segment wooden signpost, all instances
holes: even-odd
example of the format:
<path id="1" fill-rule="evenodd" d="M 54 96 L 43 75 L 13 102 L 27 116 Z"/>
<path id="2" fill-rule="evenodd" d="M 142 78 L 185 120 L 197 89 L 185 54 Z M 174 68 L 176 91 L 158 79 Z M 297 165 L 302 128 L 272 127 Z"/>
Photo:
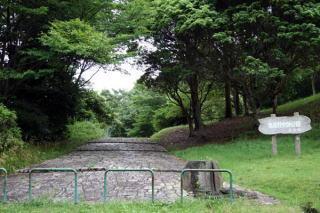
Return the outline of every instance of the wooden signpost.
<path id="1" fill-rule="evenodd" d="M 295 135 L 295 150 L 297 155 L 301 155 L 301 145 L 300 134 L 301 134 L 308 131 L 312 129 L 311 125 L 311 121 L 308 117 L 301 115 L 300 116 L 298 112 L 294 112 L 294 116 L 286 116 L 278 117 L 277 118 L 275 114 L 273 114 L 269 117 L 264 118 L 259 120 L 260 125 L 259 126 L 259 131 L 264 134 L 267 135 L 272 135 L 272 154 L 275 155 L 277 154 L 277 135 L 280 134 L 290 134 Z"/>

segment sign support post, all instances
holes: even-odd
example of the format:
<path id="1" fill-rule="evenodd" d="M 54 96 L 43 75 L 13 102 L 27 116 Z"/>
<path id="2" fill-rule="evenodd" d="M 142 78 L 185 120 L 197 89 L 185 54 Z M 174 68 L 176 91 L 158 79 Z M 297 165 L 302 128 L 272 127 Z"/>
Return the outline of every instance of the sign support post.
<path id="1" fill-rule="evenodd" d="M 277 150 L 277 136 L 276 135 L 272 135 L 272 153 L 273 155 L 277 155 L 278 151 Z M 276 117 L 276 114 L 271 114 L 271 117 Z"/>
<path id="2" fill-rule="evenodd" d="M 296 155 L 300 156 L 301 154 L 301 144 L 300 135 L 298 134 L 296 135 L 295 136 L 295 149 Z M 295 112 L 294 115 L 295 116 L 299 116 L 299 112 Z"/>

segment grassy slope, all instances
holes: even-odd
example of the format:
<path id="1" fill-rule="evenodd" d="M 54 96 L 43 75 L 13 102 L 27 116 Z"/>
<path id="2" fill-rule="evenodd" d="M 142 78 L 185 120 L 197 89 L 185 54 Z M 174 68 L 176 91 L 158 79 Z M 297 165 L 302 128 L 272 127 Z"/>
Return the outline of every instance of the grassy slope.
<path id="1" fill-rule="evenodd" d="M 294 111 L 295 112 L 299 112 L 304 115 L 309 116 L 312 120 L 314 122 L 320 123 L 320 94 L 319 94 L 312 96 L 301 99 L 284 104 L 279 106 L 278 109 L 279 114 L 284 115 L 292 115 Z M 266 114 L 270 114 L 272 110 L 268 109 L 268 110 L 261 111 Z"/>
<path id="2" fill-rule="evenodd" d="M 169 134 L 180 130 L 184 130 L 188 128 L 188 127 L 184 125 L 179 125 L 181 126 L 176 126 L 170 127 L 163 129 L 158 132 L 157 132 L 151 136 L 151 140 L 154 141 L 158 141 L 162 139 L 164 137 Z"/>
<path id="3" fill-rule="evenodd" d="M 320 127 L 319 123 L 320 119 L 320 95 L 316 95 L 279 106 L 279 110 L 280 114 L 291 114 L 295 111 L 299 111 L 302 114 L 310 116 L 313 121 L 313 130 L 302 136 L 302 155 L 300 158 L 295 156 L 294 151 L 294 144 L 292 136 L 286 136 L 278 137 L 278 145 L 279 155 L 275 157 L 271 157 L 271 147 L 270 142 L 271 138 L 266 136 L 256 135 L 255 138 L 244 136 L 234 140 L 230 143 L 222 145 L 212 144 L 199 147 L 195 147 L 180 151 L 173 152 L 176 156 L 189 160 L 201 159 L 206 160 L 218 160 L 223 168 L 229 168 L 234 172 L 236 183 L 254 189 L 270 194 L 290 205 L 297 205 L 302 206 L 309 202 L 315 207 L 320 209 L 320 183 L 319 179 L 320 175 Z M 267 109 L 264 113 L 270 113 Z"/>
<path id="4" fill-rule="evenodd" d="M 294 205 L 302 206 L 309 202 L 320 209 L 320 171 L 319 167 L 320 163 L 320 127 L 302 137 L 302 157 L 297 157 L 294 152 L 294 146 L 293 137 L 287 136 L 280 137 L 278 140 L 278 148 L 279 154 L 275 157 L 271 157 L 271 152 L 270 137 L 259 137 L 254 139 L 250 139 L 245 137 L 236 140 L 231 143 L 220 145 L 211 144 L 200 147 L 196 147 L 174 152 L 175 155 L 181 158 L 189 160 L 217 160 L 222 168 L 227 168 L 232 170 L 234 174 L 236 184 L 260 191 L 273 196 L 290 205 Z"/>

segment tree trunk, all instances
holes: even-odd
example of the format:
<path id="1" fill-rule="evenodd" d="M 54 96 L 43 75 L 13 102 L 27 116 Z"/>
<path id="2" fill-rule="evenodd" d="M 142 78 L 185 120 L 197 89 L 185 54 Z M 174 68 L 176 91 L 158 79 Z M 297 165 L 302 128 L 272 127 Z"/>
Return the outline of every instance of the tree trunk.
<path id="1" fill-rule="evenodd" d="M 258 104 L 254 96 L 252 91 L 250 90 L 252 89 L 247 89 L 246 93 L 247 91 L 246 97 L 250 108 L 252 112 L 252 116 L 256 121 L 257 123 L 255 124 L 258 124 L 258 120 L 259 106 L 258 108 L 259 102 Z"/>
<path id="2" fill-rule="evenodd" d="M 194 136 L 193 123 L 192 118 L 191 120 L 190 116 L 187 116 L 187 119 L 189 131 L 189 137 L 193 137 Z"/>
<path id="3" fill-rule="evenodd" d="M 249 115 L 248 102 L 247 97 L 244 93 L 243 97 L 243 101 L 244 111 L 245 116 L 248 116 Z"/>
<path id="4" fill-rule="evenodd" d="M 189 82 L 190 92 L 191 90 L 191 105 L 194 124 L 194 130 L 197 131 L 202 127 L 201 112 L 201 105 L 199 97 L 199 86 L 198 77 L 195 73 L 191 78 Z"/>
<path id="5" fill-rule="evenodd" d="M 179 95 L 175 98 L 172 99 L 176 100 L 177 105 L 179 106 L 181 111 L 183 115 L 187 120 L 188 125 L 189 129 L 189 137 L 193 137 L 194 135 L 193 120 L 191 115 L 192 111 L 191 106 L 190 104 L 189 109 L 186 107 L 185 106 L 180 96 Z"/>
<path id="6" fill-rule="evenodd" d="M 312 74 L 311 79 L 312 93 L 314 95 L 316 95 L 316 91 L 315 80 L 315 74 Z"/>
<path id="7" fill-rule="evenodd" d="M 277 114 L 278 100 L 278 95 L 274 95 L 273 97 L 273 101 L 272 110 L 273 114 Z"/>
<path id="8" fill-rule="evenodd" d="M 194 125 L 194 130 L 196 131 L 200 130 L 201 126 L 202 128 L 201 112 L 199 99 L 196 98 L 193 102 L 193 108 L 192 106 L 193 110 L 193 115 L 194 123 L 195 127 Z M 195 96 L 198 96 L 198 94 L 195 94 Z"/>
<path id="9" fill-rule="evenodd" d="M 225 118 L 232 118 L 232 112 L 231 95 L 231 83 L 229 79 L 226 79 L 225 84 Z"/>
<path id="10" fill-rule="evenodd" d="M 187 120 L 189 131 L 189 137 L 193 137 L 194 135 L 193 120 L 190 114 L 186 108 L 184 106 L 182 102 L 180 103 L 178 103 L 178 105 L 180 108 L 182 113 Z"/>
<path id="11" fill-rule="evenodd" d="M 241 115 L 241 110 L 240 101 L 238 89 L 234 89 L 233 92 L 233 99 L 235 112 L 237 116 Z"/>

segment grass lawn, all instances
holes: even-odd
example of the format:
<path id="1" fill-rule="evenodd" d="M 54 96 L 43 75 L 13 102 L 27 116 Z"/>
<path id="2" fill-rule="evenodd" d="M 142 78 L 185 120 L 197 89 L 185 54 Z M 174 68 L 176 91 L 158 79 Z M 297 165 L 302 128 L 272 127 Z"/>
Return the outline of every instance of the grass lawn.
<path id="1" fill-rule="evenodd" d="M 45 212 L 50 213 L 59 212 L 91 212 L 89 213 L 98 212 L 117 212 L 121 213 L 126 212 L 149 212 L 168 212 L 172 213 L 177 212 L 199 212 L 203 213 L 216 212 L 241 213 L 256 212 L 267 213 L 272 212 L 274 213 L 301 212 L 300 208 L 282 205 L 272 206 L 258 205 L 255 203 L 244 200 L 238 200 L 233 203 L 232 204 L 226 201 L 210 200 L 197 200 L 191 201 L 192 200 L 181 203 L 180 202 L 170 203 L 155 203 L 153 204 L 149 202 L 138 203 L 118 202 L 103 204 L 91 204 L 81 203 L 76 205 L 68 203 L 55 203 L 43 201 L 35 201 L 30 203 L 12 204 L 6 204 L 0 205 L 0 212 L 16 213 L 21 212 Z"/>
<path id="2" fill-rule="evenodd" d="M 300 112 L 300 114 L 305 115 L 311 118 L 312 118 L 312 122 L 320 122 L 320 94 L 319 94 L 307 97 L 293 101 L 280 105 L 277 110 L 279 114 L 292 115 L 293 115 L 293 112 Z M 261 113 L 268 115 L 272 113 L 272 109 L 266 109 L 261 111 L 263 112 Z"/>
<path id="3" fill-rule="evenodd" d="M 300 158 L 295 155 L 293 137 L 289 136 L 278 137 L 278 150 L 279 154 L 275 157 L 271 156 L 271 137 L 263 136 L 244 136 L 229 143 L 222 145 L 217 145 L 213 144 L 172 152 L 179 157 L 188 160 L 217 160 L 222 168 L 232 169 L 235 177 L 235 183 L 248 188 L 257 190 L 273 196 L 279 199 L 287 205 L 294 206 L 304 206 L 308 203 L 320 210 L 320 128 L 318 126 L 311 131 L 305 134 L 301 137 L 302 143 L 302 154 Z"/>
<path id="4" fill-rule="evenodd" d="M 181 125 L 179 126 L 175 126 L 166 128 L 152 135 L 151 138 L 152 141 L 157 141 L 159 140 L 170 133 L 180 130 L 186 129 L 188 128 L 187 125 Z"/>

